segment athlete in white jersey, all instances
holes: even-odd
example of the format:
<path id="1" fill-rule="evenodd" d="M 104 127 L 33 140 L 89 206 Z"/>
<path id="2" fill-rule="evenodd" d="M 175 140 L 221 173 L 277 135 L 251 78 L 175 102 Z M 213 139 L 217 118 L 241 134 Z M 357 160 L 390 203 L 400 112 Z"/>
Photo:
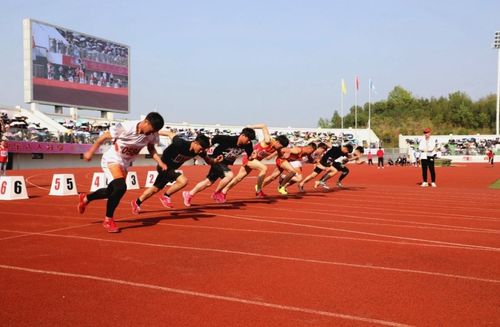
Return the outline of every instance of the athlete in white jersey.
<path id="1" fill-rule="evenodd" d="M 120 201 L 127 189 L 125 181 L 127 173 L 127 169 L 137 156 L 143 147 L 147 146 L 149 152 L 157 163 L 163 170 L 167 168 L 166 164 L 162 162 L 154 147 L 159 141 L 158 131 L 163 127 L 164 121 L 161 115 L 155 112 L 150 112 L 143 121 L 134 121 L 121 123 L 111 127 L 108 131 L 101 135 L 88 151 L 83 156 L 85 160 L 89 161 L 101 144 L 111 139 L 114 145 L 104 153 L 101 162 L 101 166 L 107 177 L 110 182 L 106 188 L 102 188 L 94 192 L 86 195 L 82 192 L 79 196 L 78 212 L 83 213 L 87 204 L 91 201 L 99 199 L 107 199 L 106 216 L 102 226 L 109 232 L 120 232 L 113 219 L 114 212 Z"/>

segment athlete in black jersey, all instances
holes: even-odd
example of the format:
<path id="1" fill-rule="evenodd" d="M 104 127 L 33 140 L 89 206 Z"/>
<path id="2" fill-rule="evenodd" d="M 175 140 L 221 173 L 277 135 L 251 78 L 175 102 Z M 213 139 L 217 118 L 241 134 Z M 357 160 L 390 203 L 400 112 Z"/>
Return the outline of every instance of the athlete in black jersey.
<path id="1" fill-rule="evenodd" d="M 319 174 L 324 171 L 333 172 L 335 168 L 332 167 L 333 162 L 342 158 L 347 157 L 347 155 L 353 151 L 353 147 L 350 143 L 342 146 L 333 146 L 327 151 L 323 155 L 320 160 L 316 165 L 312 173 L 305 178 L 299 184 L 299 189 L 304 192 L 304 185 L 308 182 L 314 178 Z M 317 187 L 317 185 L 314 186 Z"/>
<path id="2" fill-rule="evenodd" d="M 220 196 L 220 190 L 231 181 L 234 175 L 230 168 L 228 166 L 233 165 L 236 159 L 245 152 L 249 157 L 252 153 L 253 149 L 251 141 L 255 138 L 255 131 L 251 128 L 244 128 L 239 136 L 216 135 L 212 139 L 212 147 L 209 151 L 209 157 L 217 157 L 222 156 L 222 160 L 220 163 L 212 165 L 206 178 L 197 184 L 192 190 L 183 192 L 184 205 L 188 208 L 191 204 L 191 201 L 194 195 L 212 185 L 217 179 L 221 179 L 212 197 L 216 202 L 222 202 Z"/>
<path id="3" fill-rule="evenodd" d="M 140 212 L 140 205 L 149 198 L 164 188 L 169 183 L 174 183 L 165 193 L 160 196 L 160 200 L 164 207 L 173 208 L 171 196 L 183 188 L 187 185 L 188 179 L 177 169 L 182 166 L 185 162 L 192 159 L 197 156 L 202 157 L 207 163 L 212 164 L 218 161 L 207 157 L 206 151 L 210 146 L 210 141 L 208 137 L 202 134 L 198 134 L 194 141 L 188 141 L 184 139 L 172 132 L 166 131 L 160 131 L 159 135 L 171 137 L 172 143 L 162 152 L 161 161 L 166 164 L 167 169 L 163 170 L 161 167 L 157 166 L 158 174 L 154 183 L 151 187 L 145 190 L 142 195 L 135 200 L 131 202 L 132 209 L 132 213 L 137 214 Z"/>
<path id="4" fill-rule="evenodd" d="M 321 177 L 319 181 L 315 182 L 315 189 L 317 186 L 321 186 L 326 189 L 329 189 L 329 187 L 326 183 L 327 180 L 334 176 L 335 176 L 340 170 L 341 174 L 336 184 L 339 188 L 343 188 L 342 181 L 349 174 L 350 170 L 346 166 L 347 162 L 353 161 L 359 164 L 365 163 L 361 159 L 362 154 L 363 156 L 364 151 L 363 147 L 359 146 L 354 149 L 355 150 L 344 157 L 340 157 L 333 161 L 330 171 L 325 172 L 325 174 Z"/>

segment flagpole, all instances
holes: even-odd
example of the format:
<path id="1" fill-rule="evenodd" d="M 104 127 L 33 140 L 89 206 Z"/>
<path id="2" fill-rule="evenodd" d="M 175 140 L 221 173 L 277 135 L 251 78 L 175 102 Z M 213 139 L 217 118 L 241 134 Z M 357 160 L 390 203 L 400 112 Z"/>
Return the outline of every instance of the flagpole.
<path id="1" fill-rule="evenodd" d="M 341 89 L 341 127 L 342 131 L 344 127 L 344 123 L 343 119 L 344 121 L 343 112 L 343 93 Z"/>
<path id="2" fill-rule="evenodd" d="M 369 101 L 368 104 L 369 104 L 368 121 L 368 129 L 371 129 L 371 79 L 369 79 L 369 84 L 368 88 L 369 92 L 369 98 L 368 96 Z"/>
<path id="3" fill-rule="evenodd" d="M 357 95 L 358 91 L 357 88 L 358 78 L 356 75 L 355 80 L 355 129 L 357 129 Z"/>

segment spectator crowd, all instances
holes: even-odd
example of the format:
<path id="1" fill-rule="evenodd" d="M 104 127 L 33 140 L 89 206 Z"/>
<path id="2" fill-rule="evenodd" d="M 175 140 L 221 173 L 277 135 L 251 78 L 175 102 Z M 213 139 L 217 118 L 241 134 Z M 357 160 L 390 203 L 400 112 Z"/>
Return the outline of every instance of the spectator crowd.
<path id="1" fill-rule="evenodd" d="M 491 138 L 465 137 L 456 139 L 452 138 L 445 141 L 436 140 L 436 145 L 438 150 L 438 157 L 445 156 L 466 156 L 485 155 L 489 149 L 496 151 L 500 150 L 500 137 Z M 412 150 L 417 152 L 419 139 L 406 139 L 406 143 L 411 152 Z"/>

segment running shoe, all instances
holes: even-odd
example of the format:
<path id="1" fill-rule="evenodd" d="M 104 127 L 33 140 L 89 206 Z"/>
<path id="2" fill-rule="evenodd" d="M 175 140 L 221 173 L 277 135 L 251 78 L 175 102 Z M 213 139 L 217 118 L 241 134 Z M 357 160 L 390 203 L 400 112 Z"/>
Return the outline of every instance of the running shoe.
<path id="1" fill-rule="evenodd" d="M 262 198 L 266 197 L 266 194 L 261 190 L 258 192 L 256 192 L 256 197 L 258 198 Z"/>
<path id="2" fill-rule="evenodd" d="M 168 208 L 172 208 L 174 207 L 172 201 L 171 197 L 164 195 L 166 194 L 161 194 L 163 195 L 160 195 L 159 199 L 163 206 Z"/>
<path id="3" fill-rule="evenodd" d="M 188 191 L 185 191 L 182 193 L 184 205 L 187 207 L 190 207 L 191 205 L 191 201 L 193 197 Z"/>
<path id="4" fill-rule="evenodd" d="M 421 185 L 421 187 L 427 187 L 428 185 L 428 183 L 427 182 L 423 182 Z"/>
<path id="5" fill-rule="evenodd" d="M 280 186 L 282 187 L 278 187 L 278 192 L 282 195 L 288 195 L 288 193 L 285 186 Z"/>
<path id="6" fill-rule="evenodd" d="M 437 187 L 436 183 L 432 182 L 431 185 L 433 187 Z"/>
<path id="7" fill-rule="evenodd" d="M 319 187 L 320 186 L 324 189 L 329 190 L 330 188 L 325 182 L 321 181 L 316 181 L 314 185 L 314 187 L 315 189 Z"/>
<path id="8" fill-rule="evenodd" d="M 226 201 L 226 194 L 223 193 L 219 191 L 220 192 L 214 192 L 212 195 L 212 199 L 213 199 L 218 203 L 225 203 Z"/>
<path id="9" fill-rule="evenodd" d="M 132 200 L 134 201 L 131 201 L 132 214 L 137 215 L 138 215 L 141 210 L 140 206 L 138 204 L 137 206 L 136 200 Z"/>
<path id="10" fill-rule="evenodd" d="M 86 195 L 85 193 L 80 193 L 79 196 L 79 202 L 77 208 L 79 213 L 82 214 L 86 211 L 85 210 L 87 203 L 85 203 L 85 199 Z"/>
<path id="11" fill-rule="evenodd" d="M 116 225 L 113 219 L 111 218 L 106 217 L 103 222 L 103 227 L 110 233 L 117 233 L 120 231 L 118 227 Z"/>
<path id="12" fill-rule="evenodd" d="M 343 188 L 343 184 L 341 182 L 337 182 L 336 184 L 338 188 Z"/>

